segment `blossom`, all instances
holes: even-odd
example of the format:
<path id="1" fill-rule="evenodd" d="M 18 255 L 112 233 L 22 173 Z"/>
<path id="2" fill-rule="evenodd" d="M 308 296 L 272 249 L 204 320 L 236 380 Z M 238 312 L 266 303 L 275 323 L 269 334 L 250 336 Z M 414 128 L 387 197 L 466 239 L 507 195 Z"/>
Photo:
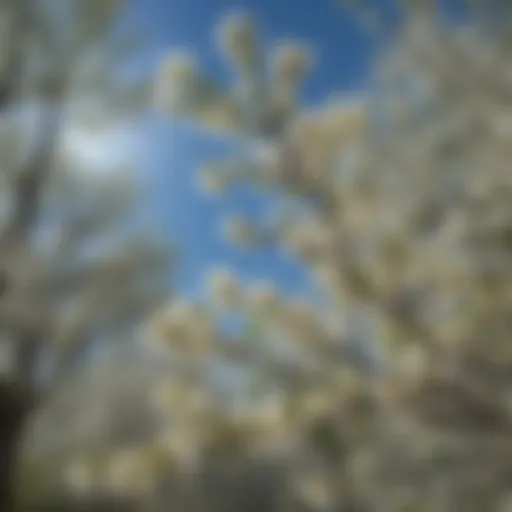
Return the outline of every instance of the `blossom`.
<path id="1" fill-rule="evenodd" d="M 295 42 L 290 42 L 282 44 L 275 49 L 273 64 L 275 78 L 278 83 L 290 84 L 292 86 L 308 72 L 311 66 L 312 57 L 310 49 Z"/>
<path id="2" fill-rule="evenodd" d="M 276 308 L 279 300 L 274 282 L 268 280 L 264 281 L 261 281 L 251 286 L 248 290 L 248 294 L 250 305 L 255 311 L 262 312 L 270 312 Z"/>
<path id="3" fill-rule="evenodd" d="M 140 493 L 146 492 L 151 489 L 154 479 L 148 458 L 144 452 L 143 448 L 127 448 L 113 454 L 107 464 L 104 478 L 107 486 L 111 491 L 125 494 Z"/>
<path id="4" fill-rule="evenodd" d="M 248 14 L 239 12 L 228 15 L 218 27 L 217 38 L 221 51 L 234 61 L 234 63 L 243 67 L 252 66 L 256 57 L 257 46 L 254 22 Z"/>
<path id="5" fill-rule="evenodd" d="M 202 191 L 208 195 L 218 195 L 224 191 L 226 187 L 225 179 L 219 171 L 211 168 L 208 168 L 201 171 L 198 176 L 198 185 L 201 191 Z"/>
<path id="6" fill-rule="evenodd" d="M 206 354 L 213 338 L 213 326 L 209 317 L 194 303 L 183 300 L 173 300 L 158 311 L 153 317 L 149 319 L 146 334 L 149 342 L 161 349 L 165 347 L 177 353 L 201 356 Z"/>
<path id="7" fill-rule="evenodd" d="M 155 105 L 168 112 L 180 111 L 185 105 L 190 94 L 196 87 L 197 82 L 199 79 L 198 71 L 193 56 L 187 53 L 171 53 L 162 59 L 159 71 L 156 78 L 154 89 L 154 99 Z"/>
<path id="8" fill-rule="evenodd" d="M 301 258 L 311 263 L 324 261 L 330 256 L 332 248 L 332 243 L 334 239 L 333 234 L 331 234 L 326 226 L 317 219 L 312 218 L 308 218 L 290 226 L 285 235 L 285 244 Z"/>
<path id="9" fill-rule="evenodd" d="M 197 436 L 193 425 L 175 427 L 166 432 L 162 433 L 158 440 L 158 445 L 163 452 L 174 461 L 178 463 L 181 468 L 189 468 L 194 467 L 200 462 L 201 438 Z"/>
<path id="10" fill-rule="evenodd" d="M 209 274 L 207 285 L 211 297 L 222 305 L 229 306 L 233 306 L 237 304 L 240 292 L 238 281 L 232 272 L 228 268 L 220 267 L 215 269 Z"/>
<path id="11" fill-rule="evenodd" d="M 222 231 L 227 240 L 238 245 L 246 245 L 254 243 L 257 239 L 257 235 L 253 226 L 246 220 L 235 216 L 225 218 L 222 227 Z"/>

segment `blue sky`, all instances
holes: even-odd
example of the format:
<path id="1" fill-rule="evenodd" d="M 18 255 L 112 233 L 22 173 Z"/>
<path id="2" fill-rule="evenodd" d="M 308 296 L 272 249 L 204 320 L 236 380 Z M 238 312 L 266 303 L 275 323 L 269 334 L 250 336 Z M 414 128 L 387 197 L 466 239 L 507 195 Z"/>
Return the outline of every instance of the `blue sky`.
<path id="1" fill-rule="evenodd" d="M 224 213 L 235 210 L 256 217 L 262 214 L 268 204 L 247 191 L 239 190 L 221 202 L 203 197 L 195 187 L 196 172 L 203 164 L 230 153 L 227 145 L 178 122 L 163 118 L 151 119 L 148 129 L 148 153 L 144 163 L 153 188 L 155 212 L 166 231 L 180 247 L 182 259 L 178 283 L 181 290 L 188 294 L 196 295 L 201 293 L 201 284 L 207 270 L 213 265 L 229 266 L 245 279 L 272 278 L 283 291 L 293 293 L 308 291 L 309 285 L 307 277 L 299 265 L 284 254 L 274 251 L 245 251 L 231 247 L 222 240 L 218 227 Z M 156 63 L 159 56 L 170 50 L 185 49 L 194 53 L 206 70 L 218 80 L 227 80 L 230 72 L 216 50 L 211 30 L 222 15 L 233 10 L 246 10 L 254 13 L 262 31 L 264 44 L 269 45 L 283 38 L 299 39 L 313 46 L 317 61 L 315 71 L 304 88 L 303 100 L 309 104 L 314 104 L 330 93 L 356 91 L 364 87 L 369 63 L 376 47 L 351 17 L 341 11 L 333 0 L 135 0 L 134 13 L 152 34 L 153 45 L 150 65 Z"/>

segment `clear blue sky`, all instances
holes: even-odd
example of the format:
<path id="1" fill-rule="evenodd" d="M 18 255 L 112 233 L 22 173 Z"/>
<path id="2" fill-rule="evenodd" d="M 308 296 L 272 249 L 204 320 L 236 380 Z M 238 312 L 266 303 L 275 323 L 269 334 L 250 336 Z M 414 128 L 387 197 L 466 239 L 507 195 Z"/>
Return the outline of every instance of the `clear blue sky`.
<path id="1" fill-rule="evenodd" d="M 281 38 L 297 38 L 314 46 L 317 62 L 315 72 L 304 88 L 304 102 L 317 103 L 329 92 L 352 91 L 364 87 L 368 65 L 375 48 L 351 17 L 341 11 L 333 0 L 135 0 L 135 14 L 151 32 L 154 43 L 151 65 L 166 51 L 184 49 L 194 52 L 206 70 L 220 80 L 227 78 L 225 64 L 216 51 L 212 36 L 212 29 L 223 14 L 232 10 L 247 10 L 254 13 L 262 31 L 265 44 L 271 44 Z M 258 252 L 244 251 L 228 246 L 220 236 L 218 226 L 222 213 L 236 209 L 258 217 L 266 205 L 246 191 L 239 191 L 222 202 L 216 202 L 201 196 L 195 188 L 196 170 L 212 159 L 226 154 L 227 148 L 203 134 L 165 119 L 150 122 L 150 151 L 146 164 L 155 188 L 155 208 L 166 230 L 182 249 L 182 265 L 178 284 L 186 293 L 197 294 L 206 271 L 211 265 L 220 264 L 230 266 L 242 276 L 252 279 L 266 276 L 274 279 L 281 289 L 291 293 L 308 290 L 308 282 L 300 267 L 284 255 L 273 252 Z"/>

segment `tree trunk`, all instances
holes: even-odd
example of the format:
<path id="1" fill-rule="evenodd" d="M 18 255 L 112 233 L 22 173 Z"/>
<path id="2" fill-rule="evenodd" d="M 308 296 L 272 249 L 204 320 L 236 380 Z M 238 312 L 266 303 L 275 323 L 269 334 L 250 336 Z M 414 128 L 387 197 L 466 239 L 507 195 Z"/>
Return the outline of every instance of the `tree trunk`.
<path id="1" fill-rule="evenodd" d="M 12 512 L 15 508 L 15 480 L 18 456 L 18 451 L 26 418 L 29 411 L 28 401 L 25 393 L 16 387 L 7 383 L 0 383 L 0 512 Z"/>

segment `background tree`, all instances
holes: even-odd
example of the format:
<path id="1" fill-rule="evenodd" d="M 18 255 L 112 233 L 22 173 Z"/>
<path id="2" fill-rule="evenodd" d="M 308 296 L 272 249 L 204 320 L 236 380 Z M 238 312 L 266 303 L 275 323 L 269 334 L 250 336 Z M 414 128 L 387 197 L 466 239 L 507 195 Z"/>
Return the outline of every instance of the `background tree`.
<path id="1" fill-rule="evenodd" d="M 166 292 L 167 251 L 159 238 L 141 224 L 138 184 L 130 172 L 105 171 L 105 176 L 93 175 L 88 161 L 78 161 L 66 148 L 66 138 L 71 130 L 86 134 L 88 130 L 105 132 L 133 119 L 143 106 L 146 81 L 133 73 L 131 64 L 143 47 L 143 38 L 124 22 L 122 2 L 112 0 L 62 1 L 2 0 L 0 7 L 2 45 L 0 65 L 1 221 L 0 239 L 1 281 L 0 314 L 2 373 L 0 385 L 0 511 L 13 510 L 13 476 L 23 429 L 31 417 L 66 381 L 79 365 L 98 357 L 106 343 L 130 340 L 144 312 L 157 305 Z"/>

